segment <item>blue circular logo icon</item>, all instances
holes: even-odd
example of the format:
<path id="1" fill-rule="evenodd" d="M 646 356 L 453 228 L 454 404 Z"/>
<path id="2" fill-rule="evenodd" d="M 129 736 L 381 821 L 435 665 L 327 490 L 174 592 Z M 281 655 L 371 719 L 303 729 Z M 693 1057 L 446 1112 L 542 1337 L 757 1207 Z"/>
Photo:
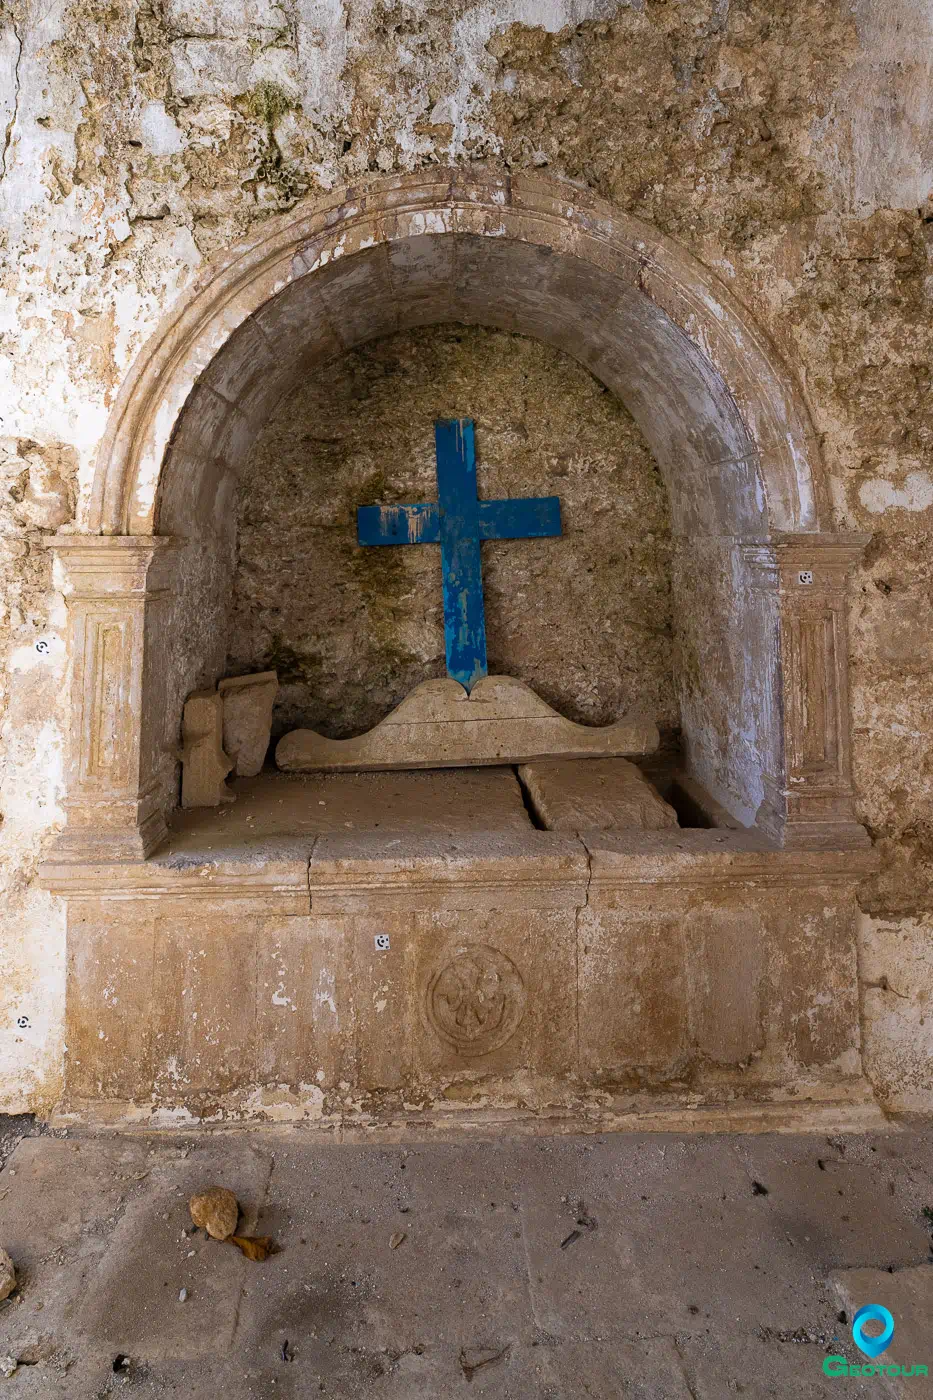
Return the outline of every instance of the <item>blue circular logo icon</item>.
<path id="1" fill-rule="evenodd" d="M 890 1311 L 879 1305 L 870 1304 L 860 1308 L 853 1317 L 852 1332 L 854 1342 L 865 1355 L 871 1358 L 879 1357 L 889 1346 L 893 1338 L 895 1327 L 894 1319 Z M 876 1336 L 867 1336 L 864 1332 L 864 1324 L 871 1319 L 880 1321 L 883 1325 L 883 1331 Z"/>

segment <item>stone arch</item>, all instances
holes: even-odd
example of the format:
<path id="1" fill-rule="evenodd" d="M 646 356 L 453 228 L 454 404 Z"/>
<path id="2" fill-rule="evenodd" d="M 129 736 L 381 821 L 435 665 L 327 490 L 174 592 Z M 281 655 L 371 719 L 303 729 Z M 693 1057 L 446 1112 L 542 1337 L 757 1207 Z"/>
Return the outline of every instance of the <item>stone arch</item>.
<path id="1" fill-rule="evenodd" d="M 481 323 L 541 338 L 575 356 L 626 403 L 652 448 L 670 493 L 682 597 L 692 600 L 680 636 L 686 767 L 738 819 L 785 843 L 863 840 L 851 817 L 843 580 L 861 542 L 833 535 L 816 439 L 800 391 L 761 331 L 723 285 L 677 244 L 575 186 L 537 175 L 434 169 L 341 191 L 269 222 L 202 274 L 139 354 L 116 401 L 100 451 L 83 535 L 55 541 L 71 573 L 75 679 L 66 848 L 145 855 L 160 839 L 177 790 L 177 734 L 184 694 L 216 679 L 224 663 L 223 620 L 233 552 L 235 478 L 259 426 L 301 378 L 331 357 L 375 336 L 444 320 Z M 102 715 L 94 697 L 110 696 L 112 713 Z"/>
<path id="2" fill-rule="evenodd" d="M 827 500 L 814 432 L 801 394 L 766 337 L 718 279 L 671 239 L 572 185 L 539 176 L 434 169 L 352 188 L 271 221 L 201 275 L 140 352 L 114 405 L 98 457 L 86 526 L 95 535 L 154 534 L 158 515 L 172 512 L 171 492 L 190 501 L 202 492 L 168 479 L 169 443 L 179 433 L 196 451 L 209 433 L 212 457 L 220 446 L 233 465 L 256 424 L 314 363 L 377 335 L 443 319 L 476 321 L 540 337 L 569 351 L 623 398 L 644 431 L 673 492 L 675 513 L 690 519 L 685 500 L 691 487 L 709 516 L 718 504 L 719 524 L 795 532 L 827 529 Z M 200 438 L 193 428 L 190 398 L 196 391 L 203 424 Z M 293 349 L 298 334 L 302 353 L 286 361 L 275 353 L 284 343 Z"/>

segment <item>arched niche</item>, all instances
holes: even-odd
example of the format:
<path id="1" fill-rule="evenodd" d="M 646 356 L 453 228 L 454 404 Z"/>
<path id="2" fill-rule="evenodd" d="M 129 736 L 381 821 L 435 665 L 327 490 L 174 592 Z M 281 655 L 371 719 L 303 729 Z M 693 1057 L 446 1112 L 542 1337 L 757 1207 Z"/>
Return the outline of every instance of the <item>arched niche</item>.
<path id="1" fill-rule="evenodd" d="M 624 401 L 644 433 L 667 483 L 676 540 L 675 588 L 685 768 L 736 819 L 785 844 L 835 846 L 866 840 L 852 816 L 846 683 L 845 577 L 865 540 L 831 533 L 816 439 L 792 376 L 752 320 L 713 276 L 675 243 L 573 186 L 542 177 L 436 170 L 348 189 L 270 222 L 201 276 L 137 358 L 114 408 L 98 460 L 85 535 L 53 540 L 68 568 L 74 624 L 74 711 L 65 848 L 75 855 L 145 855 L 161 839 L 177 790 L 178 727 L 185 694 L 216 679 L 224 663 L 227 605 L 234 554 L 236 480 L 258 428 L 300 379 L 346 349 L 393 331 L 444 321 L 477 323 L 535 336 L 573 355 Z"/>

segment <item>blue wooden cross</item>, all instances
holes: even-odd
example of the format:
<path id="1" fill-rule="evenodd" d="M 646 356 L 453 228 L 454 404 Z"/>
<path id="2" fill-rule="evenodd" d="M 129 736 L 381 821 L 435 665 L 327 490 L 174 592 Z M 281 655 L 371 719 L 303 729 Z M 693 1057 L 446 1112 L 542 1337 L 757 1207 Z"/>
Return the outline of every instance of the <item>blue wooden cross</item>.
<path id="1" fill-rule="evenodd" d="M 435 424 L 438 503 L 359 507 L 358 512 L 358 543 L 365 546 L 441 543 L 447 673 L 469 691 L 487 672 L 487 660 L 480 548 L 480 541 L 561 535 L 559 497 L 525 498 L 480 501 L 477 496 L 473 421 L 468 419 L 438 420 Z"/>

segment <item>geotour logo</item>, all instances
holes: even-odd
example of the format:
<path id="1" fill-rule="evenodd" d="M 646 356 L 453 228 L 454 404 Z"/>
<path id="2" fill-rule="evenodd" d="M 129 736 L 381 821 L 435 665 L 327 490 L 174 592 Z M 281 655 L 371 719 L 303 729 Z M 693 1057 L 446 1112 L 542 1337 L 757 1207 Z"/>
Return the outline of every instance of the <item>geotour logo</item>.
<path id="1" fill-rule="evenodd" d="M 854 1342 L 865 1355 L 873 1359 L 881 1356 L 890 1346 L 895 1330 L 894 1318 L 889 1310 L 879 1305 L 869 1304 L 862 1307 L 855 1313 L 852 1323 L 852 1334 Z M 827 1377 L 851 1376 L 856 1377 L 889 1376 L 899 1377 L 928 1376 L 928 1366 L 917 1364 L 908 1367 L 892 1363 L 866 1364 L 849 1364 L 844 1357 L 831 1355 L 824 1358 L 822 1370 Z M 882 1323 L 882 1331 L 871 1336 L 865 1332 L 865 1326 L 870 1320 Z"/>
<path id="2" fill-rule="evenodd" d="M 869 1304 L 859 1309 L 853 1319 L 852 1332 L 855 1343 L 865 1355 L 874 1358 L 882 1354 L 889 1346 L 894 1334 L 895 1323 L 892 1314 L 882 1306 Z M 871 1319 L 877 1320 L 883 1323 L 883 1330 L 877 1336 L 868 1336 L 864 1330 L 865 1323 Z"/>

